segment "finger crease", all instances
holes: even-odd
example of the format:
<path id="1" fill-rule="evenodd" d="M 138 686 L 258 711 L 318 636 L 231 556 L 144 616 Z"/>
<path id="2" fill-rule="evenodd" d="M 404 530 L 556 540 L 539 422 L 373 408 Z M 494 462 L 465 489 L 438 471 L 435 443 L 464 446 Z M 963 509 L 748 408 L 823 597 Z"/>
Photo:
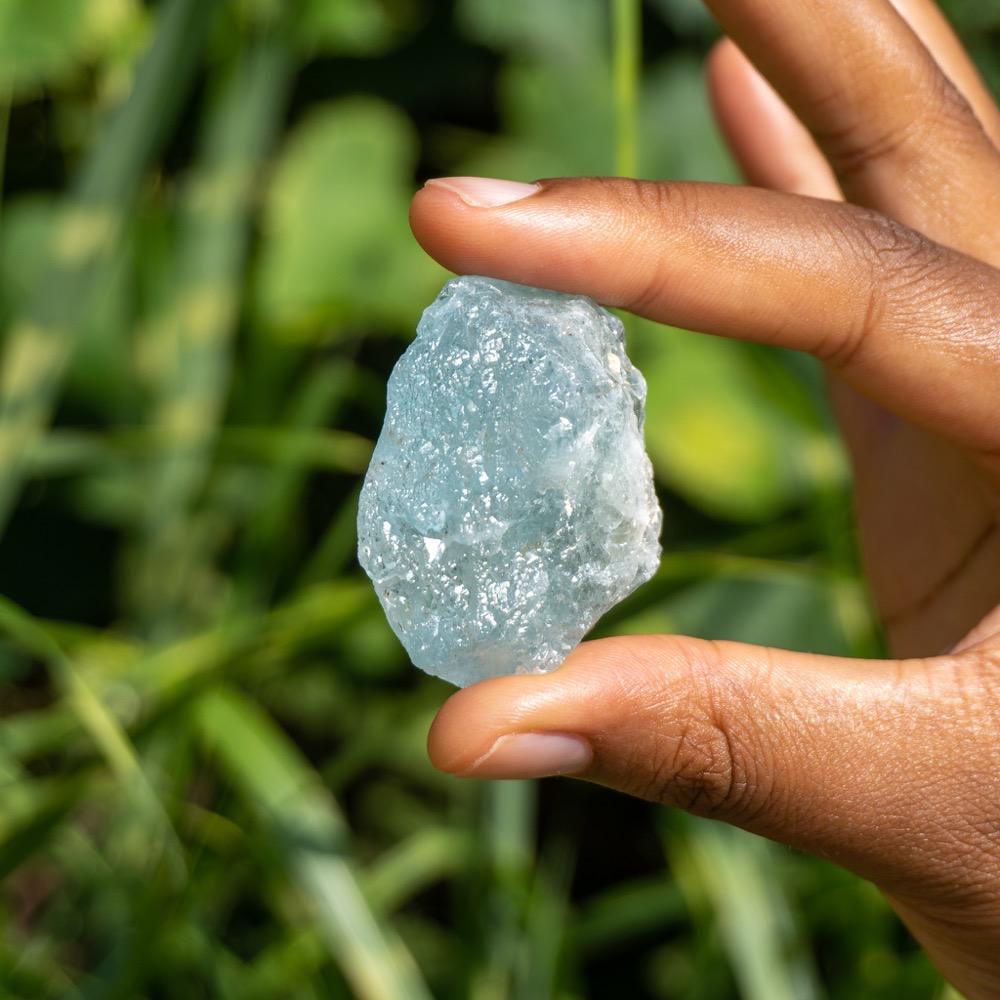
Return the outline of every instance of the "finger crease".
<path id="1" fill-rule="evenodd" d="M 902 608 L 884 617 L 883 622 L 886 626 L 892 626 L 923 613 L 955 582 L 980 549 L 1000 530 L 1000 524 L 996 521 L 991 521 L 973 540 L 956 564 L 938 579 L 936 583 L 923 595 Z"/>

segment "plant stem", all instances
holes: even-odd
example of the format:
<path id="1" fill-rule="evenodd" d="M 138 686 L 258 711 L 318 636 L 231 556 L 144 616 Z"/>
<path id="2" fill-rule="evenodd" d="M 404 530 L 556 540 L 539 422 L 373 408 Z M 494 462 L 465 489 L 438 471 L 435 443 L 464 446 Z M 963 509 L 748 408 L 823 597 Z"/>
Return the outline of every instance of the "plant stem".
<path id="1" fill-rule="evenodd" d="M 615 103 L 616 131 L 616 173 L 620 176 L 635 176 L 638 165 L 638 100 L 641 65 L 641 11 L 640 0 L 612 0 L 612 28 L 613 50 L 612 66 Z"/>

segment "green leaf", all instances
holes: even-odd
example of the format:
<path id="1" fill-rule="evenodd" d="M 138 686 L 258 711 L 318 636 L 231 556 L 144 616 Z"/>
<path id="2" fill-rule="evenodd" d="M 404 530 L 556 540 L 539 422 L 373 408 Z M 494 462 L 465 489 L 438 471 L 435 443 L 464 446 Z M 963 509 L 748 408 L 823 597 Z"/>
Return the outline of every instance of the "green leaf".
<path id="1" fill-rule="evenodd" d="M 287 141 L 268 194 L 264 222 L 266 236 L 257 290 L 258 316 L 266 328 L 282 335 L 308 338 L 344 335 L 350 325 L 383 324 L 409 331 L 447 276 L 445 272 L 422 253 L 407 227 L 407 206 L 412 189 L 411 172 L 416 156 L 416 139 L 410 121 L 394 106 L 373 98 L 354 98 L 323 107 L 306 117 Z"/>
<path id="2" fill-rule="evenodd" d="M 334 801 L 296 747 L 262 711 L 232 688 L 220 688 L 200 699 L 198 717 L 204 741 L 214 752 L 240 793 L 257 807 L 275 839 L 281 844 L 288 871 L 311 902 L 331 949 L 361 1000 L 430 1000 L 412 958 L 390 928 L 378 922 L 361 891 L 357 867 L 347 851 L 348 828 Z"/>
<path id="3" fill-rule="evenodd" d="M 296 26 L 296 33 L 309 50 L 338 54 L 373 56 L 384 53 L 396 43 L 410 20 L 408 5 L 377 0 L 302 0 Z"/>
<path id="4" fill-rule="evenodd" d="M 767 394 L 756 371 L 753 356 L 743 344 L 662 328 L 634 354 L 648 382 L 646 443 L 658 475 L 687 500 L 713 516 L 742 521 L 768 520 L 802 495 L 804 473 L 811 458 L 811 450 L 818 435 L 792 423 Z"/>
<path id="5" fill-rule="evenodd" d="M 686 905 L 677 885 L 664 879 L 658 874 L 613 886 L 588 901 L 575 921 L 572 931 L 574 945 L 580 952 L 589 956 L 603 952 L 609 952 L 642 935 L 654 933 L 663 937 L 668 929 L 683 925 L 687 917 Z"/>
<path id="6" fill-rule="evenodd" d="M 130 33 L 141 14 L 141 7 L 137 0 L 0 0 L 0 88 L 22 95 L 59 81 L 87 62 L 118 47 L 121 38 Z"/>
<path id="7" fill-rule="evenodd" d="M 434 884 L 461 873 L 472 857 L 475 843 L 470 831 L 441 826 L 418 829 L 407 838 L 386 852 L 369 870 L 364 880 L 365 894 L 376 913 L 389 913 L 401 907 L 421 891 Z"/>
<path id="8" fill-rule="evenodd" d="M 739 178 L 714 120 L 707 91 L 704 67 L 700 60 L 692 57 L 677 56 L 657 64 L 646 74 L 643 85 L 639 128 L 641 177 L 735 183 Z"/>
<path id="9" fill-rule="evenodd" d="M 803 573 L 797 576 L 788 571 L 783 579 L 713 579 L 687 587 L 657 609 L 669 619 L 669 624 L 661 623 L 658 631 L 676 631 L 685 635 L 750 643 L 834 655 L 848 655 L 851 651 L 837 615 L 837 607 L 826 582 Z"/>
<path id="10" fill-rule="evenodd" d="M 489 0 L 463 0 L 458 13 L 468 32 L 489 46 L 514 49 L 517 56 L 505 65 L 498 84 L 505 125 L 503 135 L 485 141 L 461 165 L 464 173 L 527 179 L 546 176 L 612 173 L 615 169 L 616 107 L 609 47 L 609 22 L 604 0 L 554 0 L 540 4 L 528 0 L 500 3 Z"/>
<path id="11" fill-rule="evenodd" d="M 651 4 L 673 31 L 685 36 L 718 35 L 718 28 L 703 3 L 698 0 L 650 0 Z"/>
<path id="12" fill-rule="evenodd" d="M 546 0 L 545 4 L 533 0 L 459 0 L 457 13 L 460 22 L 470 36 L 492 47 L 511 50 L 521 59 L 528 56 L 564 69 L 569 65 L 585 64 L 591 54 L 601 53 L 606 64 L 608 19 L 605 0 Z"/>

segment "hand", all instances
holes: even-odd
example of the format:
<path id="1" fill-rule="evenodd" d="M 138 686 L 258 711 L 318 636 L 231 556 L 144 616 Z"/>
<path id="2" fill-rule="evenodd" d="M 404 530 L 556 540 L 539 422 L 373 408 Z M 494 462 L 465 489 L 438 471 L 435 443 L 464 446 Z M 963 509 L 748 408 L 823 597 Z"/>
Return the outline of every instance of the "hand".
<path id="1" fill-rule="evenodd" d="M 715 0 L 709 4 L 729 37 L 712 55 L 709 75 L 720 122 L 753 188 L 569 178 L 526 185 L 459 178 L 429 183 L 413 200 L 412 228 L 426 249 L 449 268 L 589 295 L 672 325 L 809 351 L 826 363 L 834 408 L 853 459 L 865 566 L 897 661 L 852 661 L 675 637 L 618 638 L 583 644 L 551 675 L 502 677 L 460 691 L 444 706 L 430 734 L 430 757 L 445 772 L 494 779 L 568 773 L 739 826 L 840 863 L 878 884 L 947 977 L 970 998 L 1000 996 L 1000 457 L 1000 116 L 959 45 L 930 1 Z"/>

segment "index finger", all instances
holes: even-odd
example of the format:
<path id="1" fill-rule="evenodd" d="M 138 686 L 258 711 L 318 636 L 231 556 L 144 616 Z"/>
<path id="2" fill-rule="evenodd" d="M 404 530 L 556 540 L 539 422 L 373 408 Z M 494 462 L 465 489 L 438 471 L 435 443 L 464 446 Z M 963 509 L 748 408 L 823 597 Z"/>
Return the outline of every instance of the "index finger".
<path id="1" fill-rule="evenodd" d="M 1000 452 L 993 381 L 983 373 L 996 350 L 994 331 L 1000 326 L 1000 274 L 989 266 L 945 248 L 884 217 L 856 206 L 762 190 L 707 184 L 666 184 L 609 179 L 565 179 L 543 182 L 522 199 L 489 208 L 484 182 L 456 178 L 432 182 L 414 197 L 410 222 L 421 245 L 445 266 L 460 273 L 479 273 L 559 290 L 577 292 L 675 326 L 807 351 L 824 361 L 866 395 L 901 416 L 978 451 Z"/>

